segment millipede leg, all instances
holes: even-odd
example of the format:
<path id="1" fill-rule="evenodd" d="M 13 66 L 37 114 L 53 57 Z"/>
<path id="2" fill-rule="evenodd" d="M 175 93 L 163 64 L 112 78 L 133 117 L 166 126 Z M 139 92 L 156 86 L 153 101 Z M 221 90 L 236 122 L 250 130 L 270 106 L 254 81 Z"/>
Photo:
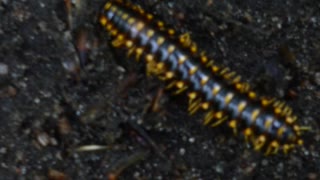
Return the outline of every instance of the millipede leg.
<path id="1" fill-rule="evenodd" d="M 189 104 L 188 111 L 190 115 L 194 114 L 201 106 L 201 102 L 202 102 L 201 98 L 197 98 L 197 99 L 191 102 L 189 102 Z"/>
<path id="2" fill-rule="evenodd" d="M 254 142 L 254 149 L 257 151 L 261 150 L 261 148 L 265 145 L 266 139 L 265 135 L 260 135 Z"/>
<path id="3" fill-rule="evenodd" d="M 212 110 L 207 113 L 206 114 L 204 118 L 203 124 L 206 125 L 208 125 L 214 117 L 215 112 Z"/>
<path id="4" fill-rule="evenodd" d="M 210 125 L 213 127 L 215 127 L 221 124 L 228 119 L 228 116 L 223 116 L 222 118 L 216 119 L 218 120 L 214 123 Z"/>

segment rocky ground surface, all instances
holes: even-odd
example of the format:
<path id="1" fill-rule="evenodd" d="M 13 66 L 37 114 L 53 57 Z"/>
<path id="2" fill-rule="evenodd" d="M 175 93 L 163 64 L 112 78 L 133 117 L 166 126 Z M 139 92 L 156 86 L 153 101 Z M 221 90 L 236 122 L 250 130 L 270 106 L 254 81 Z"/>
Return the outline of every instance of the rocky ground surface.
<path id="1" fill-rule="evenodd" d="M 193 179 L 320 179 L 320 109 L 320 4 L 318 0 L 303 1 L 296 0 L 274 1 L 233 1 L 193 0 L 159 1 L 152 0 L 133 1 L 170 24 L 181 33 L 189 32 L 198 46 L 217 62 L 235 70 L 260 93 L 286 100 L 291 105 L 298 116 L 300 124 L 312 127 L 311 131 L 304 133 L 305 145 L 286 156 L 281 154 L 267 157 L 255 152 L 245 144 L 242 138 L 233 136 L 228 129 L 222 126 L 215 128 L 201 126 L 201 115 L 187 116 L 185 96 L 171 96 L 161 91 L 163 84 L 145 76 L 144 70 L 133 61 L 128 60 L 121 50 L 111 48 L 106 33 L 97 25 L 97 18 L 104 1 L 98 0 L 69 1 L 31 0 L 0 0 L 0 173 L 1 179 Z"/>

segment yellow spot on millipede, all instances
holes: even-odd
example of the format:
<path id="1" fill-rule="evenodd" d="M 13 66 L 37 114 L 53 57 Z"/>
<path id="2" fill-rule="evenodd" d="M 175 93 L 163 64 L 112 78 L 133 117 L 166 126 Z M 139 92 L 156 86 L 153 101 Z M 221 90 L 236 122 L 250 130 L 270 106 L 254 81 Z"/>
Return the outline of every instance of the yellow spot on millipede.
<path id="1" fill-rule="evenodd" d="M 287 122 L 285 123 L 292 124 L 295 122 L 295 119 L 289 116 L 287 117 L 286 117 L 285 121 Z"/>
<path id="2" fill-rule="evenodd" d="M 154 59 L 154 58 L 152 54 L 147 54 L 145 58 L 147 63 L 149 63 L 153 61 Z"/>
<path id="3" fill-rule="evenodd" d="M 162 70 L 165 66 L 165 64 L 161 62 L 159 63 L 158 63 L 156 67 L 158 70 Z"/>
<path id="4" fill-rule="evenodd" d="M 201 82 L 200 82 L 203 87 L 207 82 L 208 82 L 209 78 L 208 76 L 204 76 L 201 80 Z"/>
<path id="5" fill-rule="evenodd" d="M 198 68 L 197 66 L 192 66 L 189 71 L 189 75 L 193 75 L 194 74 L 197 72 Z"/>
<path id="6" fill-rule="evenodd" d="M 196 92 L 192 92 L 188 94 L 189 99 L 192 100 L 196 98 L 197 97 L 197 93 Z"/>
<path id="7" fill-rule="evenodd" d="M 109 9 L 113 12 L 116 12 L 117 11 L 117 7 L 115 6 L 113 6 Z"/>
<path id="8" fill-rule="evenodd" d="M 172 79 L 174 76 L 174 72 L 170 71 L 168 71 L 167 73 L 166 71 L 165 77 L 168 79 Z"/>
<path id="9" fill-rule="evenodd" d="M 149 29 L 147 32 L 148 39 L 149 38 L 151 38 L 154 34 L 155 33 L 154 30 Z"/>
<path id="10" fill-rule="evenodd" d="M 255 93 L 252 91 L 250 91 L 248 95 L 250 97 L 248 98 L 255 99 L 256 97 L 256 93 Z"/>
<path id="11" fill-rule="evenodd" d="M 232 128 L 234 134 L 236 135 L 237 133 L 237 121 L 235 120 L 231 120 L 228 125 L 229 125 L 230 128 Z"/>
<path id="12" fill-rule="evenodd" d="M 184 82 L 182 81 L 180 81 L 176 83 L 176 87 L 179 88 L 179 89 L 184 87 Z"/>
<path id="13" fill-rule="evenodd" d="M 112 24 L 107 24 L 106 27 L 107 30 L 110 31 L 111 31 L 113 27 Z"/>
<path id="14" fill-rule="evenodd" d="M 123 21 L 124 20 L 127 20 L 129 16 L 127 13 L 124 13 L 122 16 Z"/>
<path id="15" fill-rule="evenodd" d="M 147 14 L 146 16 L 148 20 L 152 20 L 153 19 L 153 15 L 151 14 Z"/>
<path id="16" fill-rule="evenodd" d="M 297 142 L 298 145 L 302 146 L 304 144 L 303 140 L 299 139 Z"/>
<path id="17" fill-rule="evenodd" d="M 193 43 L 190 48 L 190 50 L 192 53 L 196 53 L 197 51 L 197 47 L 195 43 Z"/>
<path id="18" fill-rule="evenodd" d="M 234 94 L 232 93 L 228 93 L 225 98 L 224 100 L 225 104 L 229 104 L 234 96 Z"/>
<path id="19" fill-rule="evenodd" d="M 105 4 L 104 9 L 107 10 L 111 7 L 112 4 L 109 2 Z"/>
<path id="20" fill-rule="evenodd" d="M 167 48 L 168 54 L 169 54 L 173 53 L 175 49 L 175 46 L 173 45 L 169 45 L 168 50 Z"/>
<path id="21" fill-rule="evenodd" d="M 217 119 L 221 119 L 223 116 L 223 111 L 220 111 L 216 113 L 215 116 Z"/>
<path id="22" fill-rule="evenodd" d="M 251 114 L 251 118 L 254 122 L 256 120 L 260 112 L 260 110 L 259 109 L 255 109 Z"/>
<path id="23" fill-rule="evenodd" d="M 275 114 L 280 114 L 282 112 L 281 108 L 275 108 L 274 111 Z"/>
<path id="24" fill-rule="evenodd" d="M 140 31 L 144 28 L 145 24 L 142 22 L 141 21 L 137 22 L 137 24 L 135 26 L 135 28 L 139 31 Z"/>
<path id="25" fill-rule="evenodd" d="M 159 38 L 158 36 L 157 43 L 159 46 L 163 43 L 164 43 L 165 39 L 165 38 L 160 36 Z"/>
<path id="26" fill-rule="evenodd" d="M 105 16 L 101 16 L 100 19 L 100 23 L 103 27 L 104 26 L 106 25 L 108 20 L 107 19 Z"/>
<path id="27" fill-rule="evenodd" d="M 211 70 L 212 68 L 212 72 L 217 73 L 218 72 L 220 68 L 219 67 L 214 65 L 215 66 L 212 66 Z"/>
<path id="28" fill-rule="evenodd" d="M 201 104 L 201 108 L 204 110 L 206 110 L 210 107 L 210 103 L 208 102 L 203 103 Z"/>
<path id="29" fill-rule="evenodd" d="M 208 59 L 207 57 L 203 55 L 202 57 L 201 55 L 201 61 L 203 64 L 207 63 Z"/>
<path id="30" fill-rule="evenodd" d="M 178 60 L 179 65 L 183 64 L 187 59 L 187 57 L 185 56 L 180 56 L 180 58 Z"/>
<path id="31" fill-rule="evenodd" d="M 253 132 L 251 128 L 246 128 L 244 131 L 244 135 L 246 143 L 247 142 L 249 142 L 249 138 L 252 136 Z"/>
<path id="32" fill-rule="evenodd" d="M 265 122 L 265 123 L 264 125 L 265 129 L 269 129 L 271 127 L 273 120 L 272 118 L 268 118 Z"/>
<path id="33" fill-rule="evenodd" d="M 164 26 L 164 23 L 162 21 L 158 21 L 157 24 L 159 28 L 160 26 L 160 28 Z"/>
<path id="34" fill-rule="evenodd" d="M 214 96 L 217 95 L 220 90 L 221 90 L 221 86 L 217 85 L 213 88 L 212 93 Z"/>
<path id="35" fill-rule="evenodd" d="M 245 108 L 247 104 L 245 101 L 243 101 L 239 103 L 237 109 L 239 113 L 243 112 L 243 111 Z"/>
<path id="36" fill-rule="evenodd" d="M 114 29 L 110 31 L 110 33 L 112 36 L 116 36 L 118 34 L 118 30 L 116 29 Z"/>
<path id="37" fill-rule="evenodd" d="M 136 20 L 134 18 L 130 17 L 127 22 L 128 22 L 129 25 L 133 25 L 131 24 L 135 23 Z"/>
<path id="38" fill-rule="evenodd" d="M 168 34 L 170 35 L 174 35 L 175 33 L 176 32 L 172 29 L 168 29 Z"/>
<path id="39" fill-rule="evenodd" d="M 133 45 L 133 41 L 129 40 L 128 41 L 127 40 L 125 44 L 127 48 L 131 48 Z"/>

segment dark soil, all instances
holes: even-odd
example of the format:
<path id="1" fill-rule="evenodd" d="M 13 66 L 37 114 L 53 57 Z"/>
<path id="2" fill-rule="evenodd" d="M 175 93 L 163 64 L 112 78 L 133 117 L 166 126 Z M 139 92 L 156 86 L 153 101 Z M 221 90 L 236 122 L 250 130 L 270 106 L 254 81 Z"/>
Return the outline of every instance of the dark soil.
<path id="1" fill-rule="evenodd" d="M 97 24 L 97 16 L 104 1 L 77 1 L 68 8 L 68 1 L 34 0 L 0 0 L 0 179 L 150 179 L 320 179 L 320 102 L 320 4 L 319 0 L 253 1 L 231 1 L 193 0 L 161 1 L 150 0 L 134 2 L 163 19 L 182 33 L 189 32 L 198 46 L 217 62 L 237 71 L 259 93 L 284 99 L 292 106 L 299 119 L 299 124 L 313 128 L 304 134 L 305 146 L 297 149 L 288 155 L 281 154 L 266 157 L 248 147 L 240 137 L 235 137 L 223 126 L 215 128 L 201 126 L 201 114 L 196 116 L 187 116 L 185 97 L 161 94 L 162 83 L 146 76 L 143 69 L 133 61 L 128 60 L 122 51 L 111 48 L 106 34 Z M 157 113 L 149 110 L 155 103 L 160 106 Z M 156 97 L 160 97 L 158 101 L 153 101 Z"/>

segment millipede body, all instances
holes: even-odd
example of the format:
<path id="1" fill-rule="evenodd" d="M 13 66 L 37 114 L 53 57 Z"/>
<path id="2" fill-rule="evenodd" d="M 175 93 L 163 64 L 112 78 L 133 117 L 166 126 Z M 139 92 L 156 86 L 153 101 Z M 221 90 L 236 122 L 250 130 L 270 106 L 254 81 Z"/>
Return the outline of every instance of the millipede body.
<path id="1" fill-rule="evenodd" d="M 154 15 L 148 13 L 138 6 L 119 0 L 115 0 L 106 2 L 99 18 L 99 22 L 112 38 L 112 46 L 126 49 L 129 56 L 133 56 L 138 61 L 142 61 L 146 64 L 147 74 L 155 76 L 166 83 L 168 89 L 173 89 L 175 94 L 184 93 L 188 96 L 189 102 L 188 111 L 191 115 L 200 110 L 205 112 L 204 117 L 203 124 L 209 126 L 216 126 L 225 122 L 231 128 L 235 134 L 243 135 L 245 140 L 253 144 L 255 150 L 260 150 L 267 154 L 272 154 L 276 153 L 281 149 L 285 153 L 296 146 L 302 145 L 301 132 L 306 127 L 301 127 L 296 123 L 297 117 L 293 115 L 291 108 L 281 101 L 271 98 L 259 96 L 251 90 L 248 84 L 241 81 L 241 77 L 228 68 L 217 65 L 214 61 L 209 59 L 204 52 L 199 51 L 195 43 L 191 41 L 188 34 L 177 35 L 176 30 L 165 27 L 164 22 L 154 18 Z"/>

